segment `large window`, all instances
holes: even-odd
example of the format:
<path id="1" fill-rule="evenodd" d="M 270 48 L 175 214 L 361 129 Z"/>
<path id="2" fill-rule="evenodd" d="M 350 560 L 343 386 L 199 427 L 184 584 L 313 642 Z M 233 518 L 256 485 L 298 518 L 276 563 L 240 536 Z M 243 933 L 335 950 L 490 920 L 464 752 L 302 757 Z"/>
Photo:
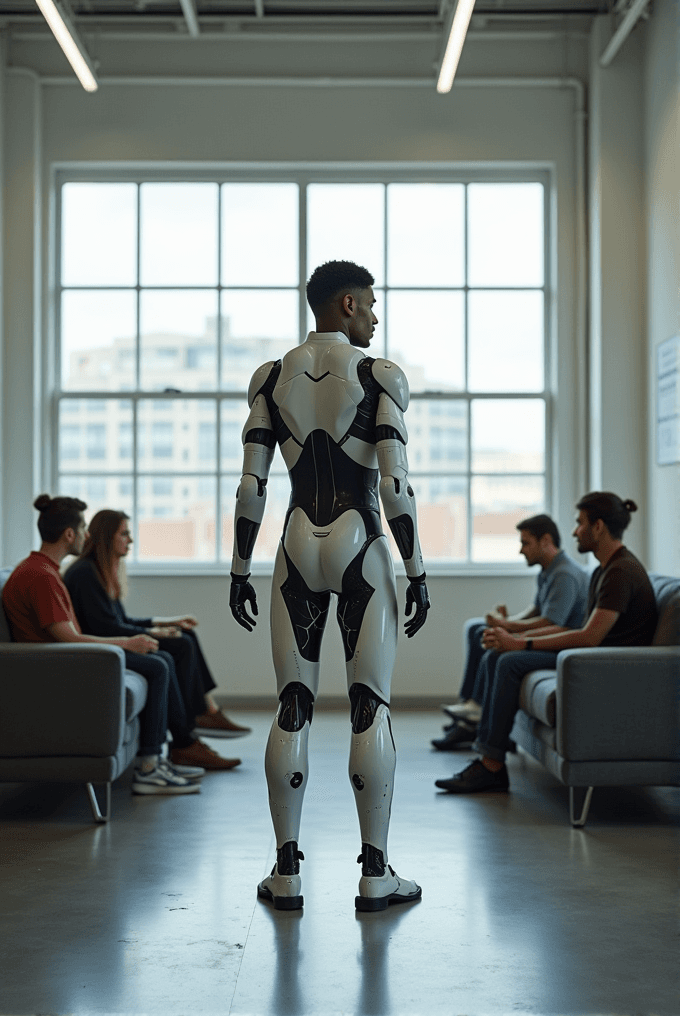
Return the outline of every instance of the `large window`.
<path id="1" fill-rule="evenodd" d="M 59 379 L 55 404 L 56 489 L 87 500 L 90 514 L 102 507 L 124 508 L 134 519 L 134 561 L 228 564 L 231 554 L 233 505 L 241 464 L 241 431 L 247 414 L 246 393 L 251 374 L 259 364 L 279 357 L 314 325 L 304 299 L 304 282 L 314 267 L 325 260 L 347 258 L 367 266 L 374 275 L 379 325 L 369 353 L 396 360 L 408 375 L 413 399 L 408 414 L 410 475 L 418 498 L 421 541 L 428 564 L 482 564 L 517 560 L 516 522 L 550 504 L 546 449 L 550 415 L 546 384 L 546 189 L 543 179 L 432 179 L 424 182 L 398 173 L 362 181 L 298 178 L 254 181 L 65 180 L 60 184 L 58 286 Z M 277 452 L 268 489 L 268 504 L 254 559 L 261 562 L 273 559 L 288 498 L 288 476 Z"/>

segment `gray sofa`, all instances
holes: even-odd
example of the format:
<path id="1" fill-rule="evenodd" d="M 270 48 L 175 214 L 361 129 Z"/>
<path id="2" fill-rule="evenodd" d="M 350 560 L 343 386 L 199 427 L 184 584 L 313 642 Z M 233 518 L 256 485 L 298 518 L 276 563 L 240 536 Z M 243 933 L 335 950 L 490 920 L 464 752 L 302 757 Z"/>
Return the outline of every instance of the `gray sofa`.
<path id="1" fill-rule="evenodd" d="M 85 784 L 95 822 L 106 822 L 110 816 L 111 784 L 133 761 L 139 746 L 139 714 L 146 703 L 147 687 L 144 677 L 126 669 L 123 650 L 113 645 L 77 644 L 30 644 L 12 642 L 5 611 L 0 608 L 0 782 L 81 782 Z M 105 784 L 105 806 L 101 810 L 93 784 Z M 0 573 L 0 592 L 11 571 L 5 568 Z"/>
<path id="2" fill-rule="evenodd" d="M 680 580 L 652 573 L 651 578 L 660 615 L 651 647 L 574 649 L 559 653 L 556 670 L 541 670 L 528 673 L 521 684 L 520 705 L 511 735 L 514 742 L 544 765 L 570 789 L 570 817 L 573 826 L 584 826 L 595 786 L 680 786 Z M 577 815 L 576 788 L 585 788 L 585 795 Z"/>

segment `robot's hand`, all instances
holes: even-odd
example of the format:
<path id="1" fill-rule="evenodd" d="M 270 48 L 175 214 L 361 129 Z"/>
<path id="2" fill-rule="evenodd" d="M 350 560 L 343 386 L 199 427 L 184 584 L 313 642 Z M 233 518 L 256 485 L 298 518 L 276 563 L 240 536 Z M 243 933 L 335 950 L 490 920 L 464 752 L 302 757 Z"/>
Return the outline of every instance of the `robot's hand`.
<path id="1" fill-rule="evenodd" d="M 413 618 L 405 623 L 406 636 L 411 639 L 425 623 L 430 604 L 427 588 L 424 577 L 416 579 L 410 579 L 406 594 L 405 615 L 410 618 L 414 604 L 416 608 Z"/>
<path id="2" fill-rule="evenodd" d="M 233 617 L 238 623 L 248 631 L 252 631 L 256 624 L 254 618 L 249 615 L 245 604 L 250 602 L 253 615 L 258 616 L 258 611 L 255 592 L 248 580 L 250 575 L 236 577 L 232 574 L 229 603 Z"/>

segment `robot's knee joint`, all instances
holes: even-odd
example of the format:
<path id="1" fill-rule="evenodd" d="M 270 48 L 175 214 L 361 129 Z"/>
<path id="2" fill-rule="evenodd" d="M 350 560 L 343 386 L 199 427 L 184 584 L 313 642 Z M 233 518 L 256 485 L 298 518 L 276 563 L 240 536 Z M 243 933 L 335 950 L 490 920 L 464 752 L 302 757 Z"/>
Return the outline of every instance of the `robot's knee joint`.
<path id="1" fill-rule="evenodd" d="M 313 707 L 314 699 L 312 694 L 306 686 L 300 682 L 291 682 L 284 688 L 279 697 L 281 705 L 277 721 L 280 728 L 289 732 L 295 732 L 301 730 L 307 720 L 311 724 L 313 713 Z"/>
<path id="2" fill-rule="evenodd" d="M 373 722 L 378 708 L 381 704 L 388 705 L 368 687 L 360 683 L 353 683 L 349 690 L 349 695 L 351 706 L 351 720 L 353 733 L 362 733 L 369 729 Z"/>

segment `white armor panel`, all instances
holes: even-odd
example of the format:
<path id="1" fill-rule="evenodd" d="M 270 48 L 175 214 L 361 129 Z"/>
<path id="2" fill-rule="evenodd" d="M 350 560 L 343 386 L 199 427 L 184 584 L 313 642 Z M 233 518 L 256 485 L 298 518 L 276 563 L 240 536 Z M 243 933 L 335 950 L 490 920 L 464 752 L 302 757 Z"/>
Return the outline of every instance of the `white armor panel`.
<path id="1" fill-rule="evenodd" d="M 408 407 L 410 395 L 408 383 L 405 375 L 398 365 L 388 360 L 381 358 L 377 358 L 372 367 L 372 374 L 384 390 L 404 413 Z"/>
<path id="2" fill-rule="evenodd" d="M 381 703 L 377 710 L 372 724 L 365 732 L 352 734 L 348 771 L 354 794 L 359 820 L 362 842 L 370 844 L 382 851 L 383 857 L 387 862 L 387 837 L 389 825 L 396 757 L 389 721 L 389 709 Z"/>

